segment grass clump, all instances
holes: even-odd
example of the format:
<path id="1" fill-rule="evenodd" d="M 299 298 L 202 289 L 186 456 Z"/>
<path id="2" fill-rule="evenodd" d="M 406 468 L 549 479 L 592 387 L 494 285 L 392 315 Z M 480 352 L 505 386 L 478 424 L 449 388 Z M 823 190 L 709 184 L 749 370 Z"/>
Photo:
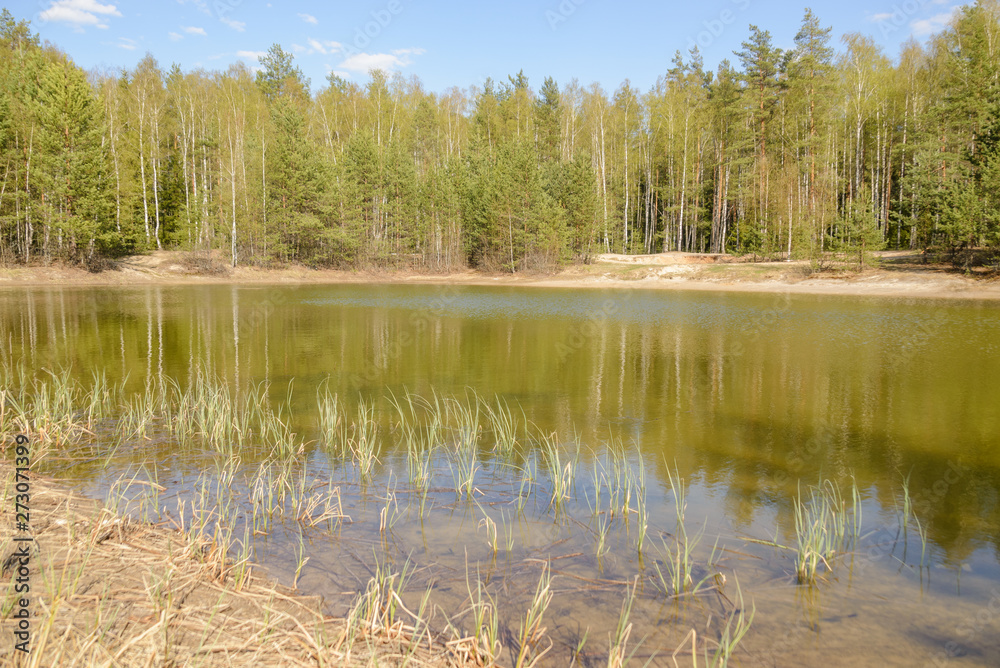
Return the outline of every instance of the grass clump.
<path id="1" fill-rule="evenodd" d="M 696 564 L 693 555 L 704 534 L 704 528 L 693 536 L 689 534 L 685 522 L 686 502 L 686 485 L 679 473 L 668 468 L 668 479 L 675 500 L 676 528 L 673 541 L 669 543 L 666 539 L 662 539 L 664 569 L 661 570 L 659 564 L 654 564 L 662 590 L 667 593 L 674 596 L 697 593 L 704 583 L 711 578 L 711 573 L 695 583 Z"/>
<path id="2" fill-rule="evenodd" d="M 837 554 L 844 552 L 858 535 L 860 522 L 860 497 L 854 484 L 852 494 L 852 506 L 850 510 L 837 484 L 831 480 L 823 480 L 818 485 L 809 487 L 809 497 L 804 500 L 800 491 L 794 507 L 796 539 L 796 579 L 801 584 L 813 584 L 824 567 L 828 571 L 832 570 L 832 561 Z"/>

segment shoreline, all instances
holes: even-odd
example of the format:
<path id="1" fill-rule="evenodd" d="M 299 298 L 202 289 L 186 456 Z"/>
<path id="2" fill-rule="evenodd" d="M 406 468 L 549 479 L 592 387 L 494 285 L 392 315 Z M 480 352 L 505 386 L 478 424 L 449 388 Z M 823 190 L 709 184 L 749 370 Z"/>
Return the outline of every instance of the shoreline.
<path id="1" fill-rule="evenodd" d="M 462 665 L 446 645 L 415 637 L 402 626 L 353 635 L 346 620 L 325 614 L 322 596 L 306 594 L 277 582 L 257 564 L 235 560 L 210 537 L 183 532 L 177 527 L 140 520 L 76 491 L 63 481 L 30 471 L 20 476 L 21 485 L 30 490 L 30 534 L 14 522 L 14 469 L 7 461 L 0 461 L 0 480 L 8 481 L 0 521 L 4 536 L 0 549 L 5 579 L 17 575 L 30 589 L 20 594 L 9 588 L 0 597 L 5 613 L 0 613 L 0 665 L 187 665 L 194 662 L 204 666 L 305 665 L 394 665 L 405 659 L 429 666 Z M 15 635 L 16 610 L 26 610 L 28 625 L 21 638 Z M 30 654 L 14 648 L 21 642 Z"/>
<path id="2" fill-rule="evenodd" d="M 625 260 L 611 259 L 588 265 L 572 265 L 550 274 L 531 273 L 495 275 L 468 269 L 449 273 L 425 273 L 405 270 L 387 271 L 361 271 L 307 268 L 300 265 L 277 269 L 217 267 L 214 273 L 201 273 L 183 266 L 183 254 L 173 250 L 125 259 L 118 268 L 94 273 L 78 267 L 0 267 L 0 290 L 15 288 L 72 287 L 112 287 L 216 285 L 337 285 L 341 284 L 499 286 L 575 289 L 629 289 L 793 294 L 1000 301 L 1000 278 L 966 277 L 941 266 L 919 267 L 907 265 L 870 269 L 861 273 L 829 271 L 813 273 L 806 262 L 716 263 L 712 260 L 677 254 Z"/>

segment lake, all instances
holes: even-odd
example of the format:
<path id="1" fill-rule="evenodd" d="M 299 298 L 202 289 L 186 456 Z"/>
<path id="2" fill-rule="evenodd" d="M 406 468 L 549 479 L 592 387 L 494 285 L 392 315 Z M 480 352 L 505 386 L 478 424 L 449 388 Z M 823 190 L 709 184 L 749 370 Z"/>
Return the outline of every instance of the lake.
<path id="1" fill-rule="evenodd" d="M 754 612 L 749 631 L 734 653 L 735 665 L 1000 665 L 1000 304 L 993 302 L 681 291 L 352 284 L 275 286 L 157 286 L 130 288 L 7 288 L 0 291 L 0 350 L 4 366 L 41 378 L 69 374 L 84 387 L 99 373 L 134 397 L 168 377 L 180 393 L 208 378 L 234 394 L 263 395 L 297 443 L 294 464 L 313 489 L 338 490 L 340 520 L 311 524 L 284 518 L 253 532 L 253 476 L 268 456 L 248 443 L 227 443 L 233 477 L 219 476 L 218 452 L 206 446 L 176 444 L 163 424 L 145 439 L 116 440 L 114 420 L 103 422 L 88 447 L 93 456 L 51 456 L 39 466 L 94 496 L 106 497 L 137 473 L 165 488 L 154 509 L 196 496 L 197 480 L 232 494 L 234 535 L 247 540 L 249 553 L 272 577 L 327 599 L 331 613 L 344 615 L 379 563 L 413 570 L 402 597 L 415 607 L 428 595 L 431 627 L 462 626 L 479 581 L 499 612 L 499 624 L 514 636 L 543 574 L 550 575 L 552 599 L 545 612 L 550 664 L 605 662 L 626 595 L 635 587 L 627 652 L 665 666 L 695 627 L 713 648 L 737 611 Z M 810 585 L 796 576 L 796 499 L 819 498 L 820 480 L 832 481 L 839 506 L 857 525 Z M 371 424 L 374 460 L 366 473 L 330 444 L 318 397 L 334 397 L 345 422 L 361 414 Z M 443 416 L 436 449 L 426 450 L 427 479 L 416 484 L 400 416 L 405 405 L 420 428 Z M 676 555 L 691 559 L 690 577 L 702 590 L 686 594 L 669 585 Z M 505 450 L 486 407 L 513 416 L 518 443 Z M 462 410 L 479 410 L 465 460 Z M 132 502 L 149 489 L 129 488 Z"/>

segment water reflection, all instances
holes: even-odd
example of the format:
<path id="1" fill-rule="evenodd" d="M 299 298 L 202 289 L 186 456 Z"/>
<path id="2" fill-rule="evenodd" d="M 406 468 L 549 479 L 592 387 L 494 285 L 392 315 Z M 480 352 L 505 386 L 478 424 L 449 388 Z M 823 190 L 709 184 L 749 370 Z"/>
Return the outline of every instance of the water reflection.
<path id="1" fill-rule="evenodd" d="M 1000 453 L 995 446 L 1000 424 L 1000 310 L 991 303 L 740 294 L 416 286 L 235 286 L 8 289 L 0 292 L 0 329 L 4 362 L 37 370 L 66 368 L 84 378 L 97 368 L 137 389 L 161 373 L 187 384 L 200 367 L 242 389 L 265 380 L 275 400 L 284 400 L 293 378 L 293 429 L 306 436 L 315 432 L 315 389 L 324 380 L 349 403 L 368 396 L 386 411 L 385 392 L 464 394 L 466 387 L 516 403 L 543 430 L 573 435 L 597 448 L 613 434 L 636 441 L 649 465 L 650 483 L 664 489 L 667 463 L 707 489 L 706 514 L 719 514 L 737 530 L 750 531 L 776 507 L 784 517 L 799 480 L 813 482 L 822 476 L 856 480 L 884 508 L 893 508 L 901 481 L 908 476 L 921 519 L 942 562 L 964 564 L 985 544 L 1000 554 Z"/>

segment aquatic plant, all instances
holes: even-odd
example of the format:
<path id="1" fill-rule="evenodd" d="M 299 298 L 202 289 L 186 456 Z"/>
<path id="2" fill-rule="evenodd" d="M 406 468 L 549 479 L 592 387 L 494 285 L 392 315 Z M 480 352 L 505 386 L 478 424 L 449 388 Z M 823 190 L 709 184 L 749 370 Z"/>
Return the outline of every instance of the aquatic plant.
<path id="1" fill-rule="evenodd" d="M 794 503 L 796 541 L 796 578 L 801 585 L 814 583 L 821 565 L 832 571 L 831 562 L 837 554 L 845 551 L 852 536 L 858 535 L 857 526 L 860 522 L 860 494 L 852 491 L 853 510 L 849 513 L 839 487 L 831 480 L 823 480 L 816 486 L 809 486 L 809 498 L 804 500 L 800 492 Z"/>
<path id="2" fill-rule="evenodd" d="M 609 637 L 609 651 L 607 664 L 608 668 L 620 668 L 628 663 L 639 647 L 637 646 L 629 653 L 627 646 L 633 626 L 630 620 L 640 578 L 636 576 L 631 585 L 627 585 L 619 616 L 614 631 Z"/>
<path id="3" fill-rule="evenodd" d="M 670 595 L 679 595 L 687 593 L 695 593 L 700 590 L 701 586 L 710 579 L 710 574 L 695 583 L 694 574 L 696 565 L 693 556 L 694 551 L 704 535 L 705 527 L 691 537 L 688 532 L 685 521 L 686 506 L 686 484 L 677 471 L 667 468 L 668 478 L 674 500 L 676 519 L 676 529 L 671 543 L 662 537 L 664 574 L 658 563 L 654 565 L 657 573 L 659 582 L 664 592 Z"/>
<path id="4" fill-rule="evenodd" d="M 489 403 L 484 400 L 480 400 L 488 423 L 493 436 L 494 450 L 504 459 L 508 461 L 512 460 L 516 452 L 518 442 L 517 434 L 523 422 L 518 420 L 505 400 L 497 396 L 494 403 Z"/>
<path id="5" fill-rule="evenodd" d="M 551 602 L 553 595 L 551 587 L 552 579 L 550 568 L 546 562 L 542 568 L 534 594 L 527 610 L 522 618 L 517 636 L 518 646 L 515 664 L 516 668 L 524 668 L 536 665 L 552 648 L 551 640 L 544 649 L 540 649 L 540 645 L 546 637 L 546 628 L 543 624 L 543 617 Z"/>

